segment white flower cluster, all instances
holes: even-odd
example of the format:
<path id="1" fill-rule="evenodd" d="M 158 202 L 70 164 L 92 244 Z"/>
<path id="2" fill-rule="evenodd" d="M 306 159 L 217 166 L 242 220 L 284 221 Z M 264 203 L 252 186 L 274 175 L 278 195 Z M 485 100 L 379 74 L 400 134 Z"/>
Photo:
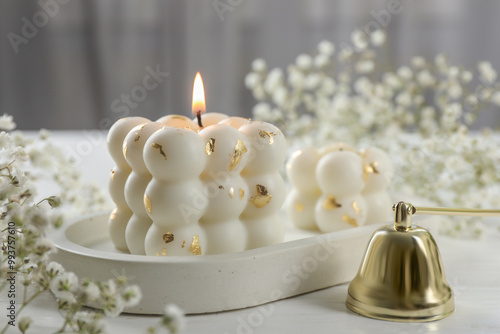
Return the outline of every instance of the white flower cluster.
<path id="1" fill-rule="evenodd" d="M 369 36 L 355 30 L 351 36 L 352 47 L 343 47 L 335 58 L 335 45 L 326 41 L 321 42 L 313 55 L 300 55 L 294 64 L 289 65 L 285 74 L 279 67 L 268 71 L 264 60 L 258 59 L 253 62 L 251 71 L 246 77 L 245 86 L 252 91 L 257 103 L 252 111 L 256 119 L 276 123 L 285 133 L 292 146 L 307 145 L 321 146 L 336 141 L 341 141 L 356 145 L 377 146 L 385 150 L 392 156 L 407 156 L 422 150 L 422 141 L 444 141 L 444 146 L 436 145 L 419 168 L 410 165 L 413 176 L 394 182 L 393 187 L 404 186 L 409 192 L 434 199 L 438 205 L 471 207 L 477 204 L 477 190 L 484 195 L 480 205 L 494 207 L 500 185 L 499 152 L 490 150 L 492 136 L 483 134 L 473 135 L 467 134 L 467 127 L 473 124 L 482 110 L 500 106 L 500 84 L 497 80 L 497 73 L 489 62 L 479 62 L 476 73 L 461 66 L 452 64 L 447 56 L 440 54 L 430 61 L 418 56 L 412 58 L 408 66 L 393 68 L 379 52 L 379 48 L 386 42 L 385 31 L 376 31 Z M 395 171 L 406 168 L 410 162 L 405 160 L 395 164 Z M 413 140 L 403 140 L 405 133 L 413 133 Z M 460 164 L 446 161 L 453 158 L 465 160 Z M 457 166 L 469 172 L 465 178 Z"/>
<path id="2" fill-rule="evenodd" d="M 77 197 L 81 202 L 81 209 L 89 210 L 98 210 L 106 207 L 105 196 L 101 189 L 84 185 L 81 181 L 80 175 L 65 157 L 61 149 L 51 143 L 47 131 L 42 130 L 37 138 L 33 140 L 27 138 L 20 132 L 0 132 L 0 229 L 2 233 L 0 237 L 1 248 L 0 257 L 0 279 L 5 282 L 8 272 L 17 272 L 23 283 L 24 292 L 19 293 L 25 296 L 18 312 L 43 292 L 50 289 L 57 298 L 59 308 L 65 315 L 64 323 L 59 332 L 73 331 L 80 333 L 105 333 L 106 329 L 102 321 L 103 315 L 116 316 L 125 308 L 137 305 L 142 296 L 139 286 L 127 285 L 127 280 L 123 277 L 103 282 L 80 280 L 73 272 L 66 272 L 60 264 L 48 261 L 51 254 L 57 251 L 52 241 L 45 236 L 50 228 L 61 226 L 64 220 L 64 209 L 74 214 L 84 211 L 78 208 Z M 51 178 L 59 185 L 62 195 L 36 200 L 37 181 L 46 181 Z M 10 131 L 16 127 L 11 116 L 5 115 L 0 118 L 0 128 Z M 29 316 L 19 318 L 18 324 L 19 330 L 23 333 L 27 331 L 32 321 Z M 91 313 L 82 311 L 83 305 L 89 302 L 99 307 L 103 310 Z M 31 284 L 38 287 L 31 296 L 27 289 Z M 15 251 L 8 247 L 15 243 Z M 87 197 L 81 194 L 89 193 Z M 5 283 L 0 289 L 5 289 Z"/>

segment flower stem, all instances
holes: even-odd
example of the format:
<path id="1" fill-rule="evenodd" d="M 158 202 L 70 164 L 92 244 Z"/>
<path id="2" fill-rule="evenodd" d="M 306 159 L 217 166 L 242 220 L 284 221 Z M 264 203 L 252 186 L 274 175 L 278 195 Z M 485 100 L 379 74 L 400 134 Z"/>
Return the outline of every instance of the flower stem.
<path id="1" fill-rule="evenodd" d="M 28 300 L 24 301 L 20 308 L 19 309 L 16 314 L 17 317 L 25 307 L 43 292 L 47 289 L 42 289 L 33 294 Z M 1 334 L 7 333 L 6 332 L 7 330 L 9 325 L 7 322 L 6 325 L 3 327 L 1 332 L 0 333 Z"/>

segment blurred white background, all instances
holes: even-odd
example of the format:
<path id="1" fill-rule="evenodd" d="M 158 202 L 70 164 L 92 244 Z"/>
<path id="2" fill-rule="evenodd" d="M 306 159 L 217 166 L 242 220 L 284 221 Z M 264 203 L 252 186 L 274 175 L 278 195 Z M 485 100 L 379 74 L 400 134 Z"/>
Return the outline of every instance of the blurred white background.
<path id="1" fill-rule="evenodd" d="M 127 115 L 141 115 L 153 119 L 171 113 L 190 115 L 191 92 L 194 75 L 199 70 L 204 78 L 208 111 L 249 116 L 255 100 L 244 86 L 244 78 L 253 59 L 263 57 L 271 67 L 284 67 L 295 59 L 298 54 L 312 52 L 320 40 L 327 39 L 338 45 L 349 42 L 351 32 L 376 20 L 387 27 L 390 49 L 390 60 L 397 66 L 409 63 L 411 56 L 420 55 L 431 59 L 439 52 L 449 53 L 454 63 L 474 67 L 479 60 L 490 60 L 495 68 L 500 68 L 500 1 L 447 0 L 431 1 L 393 0 L 193 0 L 185 1 L 163 0 L 58 0 L 22 1 L 0 0 L 0 113 L 13 114 L 20 129 L 62 129 L 107 128 L 110 122 Z M 498 125 L 500 111 L 493 110 L 479 119 L 479 125 Z M 151 78 L 144 84 L 143 79 L 156 68 L 170 74 L 165 77 L 161 73 L 156 82 Z M 388 8 L 396 4 L 398 13 L 387 16 Z M 133 93 L 141 98 L 126 102 L 127 96 Z"/>

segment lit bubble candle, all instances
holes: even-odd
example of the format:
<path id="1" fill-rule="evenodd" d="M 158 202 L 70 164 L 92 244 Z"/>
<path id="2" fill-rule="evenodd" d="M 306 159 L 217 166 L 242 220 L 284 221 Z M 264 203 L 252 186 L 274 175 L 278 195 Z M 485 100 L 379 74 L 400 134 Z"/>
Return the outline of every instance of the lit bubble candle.
<path id="1" fill-rule="evenodd" d="M 230 117 L 221 113 L 205 113 L 204 97 L 203 93 L 201 77 L 197 74 L 193 91 L 192 111 L 197 116 L 193 120 L 181 115 L 167 115 L 154 122 L 141 118 L 128 118 L 118 121 L 110 131 L 110 152 L 120 146 L 120 152 L 112 154 L 117 164 L 111 183 L 110 190 L 117 206 L 110 219 L 110 235 L 116 248 L 136 254 L 159 256 L 186 256 L 231 253 L 273 244 L 283 241 L 284 227 L 277 214 L 285 198 L 285 188 L 279 170 L 285 159 L 287 150 L 285 138 L 279 129 L 269 123 L 252 121 L 241 117 Z M 120 177 L 116 178 L 117 170 Z"/>

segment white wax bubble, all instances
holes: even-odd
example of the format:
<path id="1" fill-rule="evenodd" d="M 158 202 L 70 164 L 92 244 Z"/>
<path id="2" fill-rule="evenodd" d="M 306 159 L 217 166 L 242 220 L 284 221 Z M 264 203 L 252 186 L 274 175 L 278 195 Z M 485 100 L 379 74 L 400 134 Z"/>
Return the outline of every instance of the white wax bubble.
<path id="1" fill-rule="evenodd" d="M 129 252 L 127 245 L 125 237 L 125 232 L 127 224 L 129 220 L 132 215 L 132 211 L 127 208 L 121 209 L 122 208 L 117 208 L 113 210 L 110 216 L 109 223 L 108 227 L 111 240 L 116 249 L 126 252 Z"/>
<path id="2" fill-rule="evenodd" d="M 148 138 L 155 132 L 164 127 L 164 125 L 160 123 L 156 122 L 150 122 L 134 127 L 127 135 L 124 140 L 123 147 L 123 151 L 127 162 L 132 168 L 134 172 L 139 173 L 149 173 L 144 163 L 143 154 L 144 146 Z"/>
<path id="3" fill-rule="evenodd" d="M 155 122 L 161 123 L 167 126 L 182 128 L 188 128 L 197 131 L 199 130 L 198 124 L 194 122 L 189 118 L 185 116 L 181 115 L 168 115 L 162 117 Z"/>
<path id="4" fill-rule="evenodd" d="M 145 238 L 148 231 L 152 223 L 148 216 L 145 218 L 136 214 L 133 214 L 127 224 L 125 231 L 125 237 L 128 248 L 131 254 L 141 255 L 145 255 Z"/>
<path id="5" fill-rule="evenodd" d="M 206 238 L 203 231 L 198 224 L 190 224 L 172 228 L 170 227 L 159 226 L 152 224 L 146 235 L 145 244 L 145 250 L 147 255 L 154 256 L 181 256 L 206 255 Z M 197 254 L 197 244 L 202 254 Z M 166 240 L 172 240 L 167 243 Z"/>
<path id="6" fill-rule="evenodd" d="M 167 184 L 153 179 L 148 185 L 145 192 L 145 206 L 151 219 L 152 219 L 155 225 L 168 227 L 179 226 L 190 224 L 196 224 L 204 212 L 208 203 L 208 199 L 204 191 L 202 182 L 197 178 L 192 180 Z"/>
<path id="7" fill-rule="evenodd" d="M 280 210 L 285 199 L 286 194 L 286 190 L 284 182 L 279 173 L 275 173 L 271 174 L 265 174 L 257 175 L 245 178 L 249 190 L 247 195 L 248 201 L 245 209 L 241 217 L 247 219 L 262 217 L 274 214 Z"/>
<path id="8" fill-rule="evenodd" d="M 336 151 L 324 155 L 319 161 L 316 170 L 317 181 L 320 188 L 324 193 L 328 193 L 340 197 L 345 197 L 360 193 L 365 186 L 365 183 L 363 177 L 363 165 L 361 157 L 355 153 L 348 151 Z"/>
<path id="9" fill-rule="evenodd" d="M 144 194 L 147 186 L 152 178 L 150 174 L 140 174 L 132 172 L 127 179 L 125 184 L 124 193 L 126 201 L 128 206 L 133 212 L 147 217 L 147 213 L 144 204 Z"/>
<path id="10" fill-rule="evenodd" d="M 116 167 L 111 170 L 111 176 L 108 183 L 108 190 L 111 198 L 114 203 L 119 207 L 128 207 L 124 194 L 124 188 L 128 177 L 131 171 L 130 167 L 124 168 Z"/>
<path id="11" fill-rule="evenodd" d="M 239 175 L 241 171 L 249 161 L 250 156 L 249 152 L 250 146 L 249 142 L 245 135 L 241 133 L 236 129 L 226 124 L 217 124 L 206 127 L 198 133 L 203 138 L 204 142 L 205 153 L 207 156 L 207 164 L 205 168 L 205 173 L 214 173 L 223 171 L 230 175 Z"/>
<path id="12" fill-rule="evenodd" d="M 205 188 L 205 192 L 207 196 L 209 203 L 203 216 L 201 223 L 215 221 L 221 221 L 239 217 L 244 208 L 246 207 L 249 193 L 247 183 L 239 176 L 235 176 L 228 178 L 221 177 L 220 180 L 215 173 L 213 178 L 207 174 L 204 174 L 202 178 Z"/>
<path id="13" fill-rule="evenodd" d="M 363 191 L 365 193 L 380 191 L 386 189 L 390 183 L 393 177 L 394 171 L 392 162 L 387 153 L 375 147 L 371 147 L 366 149 L 362 155 L 365 166 L 365 172 L 367 176 L 366 186 Z"/>
<path id="14" fill-rule="evenodd" d="M 292 185 L 300 191 L 305 192 L 315 192 L 319 191 L 315 173 L 317 164 L 320 158 L 320 156 L 315 147 L 306 147 L 293 152 L 286 166 L 287 176 Z"/>
<path id="15" fill-rule="evenodd" d="M 219 124 L 225 124 L 233 127 L 237 129 L 238 129 L 242 126 L 251 123 L 251 120 L 246 118 L 240 117 L 229 117 L 220 121 Z"/>
<path id="16" fill-rule="evenodd" d="M 392 207 L 392 202 L 389 195 L 386 191 L 377 191 L 363 194 L 367 207 L 368 213 L 364 225 L 373 224 L 380 224 L 378 225 L 389 223 L 393 214 Z"/>
<path id="17" fill-rule="evenodd" d="M 228 115 L 221 113 L 217 113 L 213 112 L 211 113 L 205 113 L 201 114 L 202 123 L 203 127 L 205 127 L 216 124 L 223 120 L 224 119 L 228 118 Z M 192 121 L 198 125 L 198 121 L 196 116 Z"/>
<path id="18" fill-rule="evenodd" d="M 341 198 L 332 196 L 331 194 L 323 194 L 317 201 L 315 211 L 316 222 L 320 230 L 324 233 L 332 232 L 352 228 L 363 225 L 365 221 L 367 213 L 367 206 L 362 196 L 360 195 L 349 196 Z"/>
<path id="19" fill-rule="evenodd" d="M 279 170 L 286 158 L 287 152 L 287 145 L 285 137 L 279 129 L 272 124 L 258 121 L 240 127 L 239 131 L 246 135 L 250 141 L 250 160 L 249 162 L 242 172 L 244 176 L 266 173 L 275 173 Z"/>
<path id="20" fill-rule="evenodd" d="M 128 165 L 123 155 L 123 151 L 122 147 L 124 139 L 131 129 L 138 125 L 150 122 L 151 121 L 147 119 L 142 117 L 129 117 L 120 119 L 113 124 L 109 130 L 107 138 L 107 144 L 109 153 L 115 162 L 117 166 L 123 167 L 127 167 Z"/>
<path id="21" fill-rule="evenodd" d="M 350 145 L 346 144 L 342 142 L 337 142 L 339 143 L 335 143 L 327 145 L 319 150 L 319 154 L 322 156 L 332 152 L 343 151 L 348 151 L 356 153 L 357 152 L 356 148 Z"/>
<path id="22" fill-rule="evenodd" d="M 195 132 L 191 130 L 178 128 L 167 127 L 157 131 L 147 140 L 144 150 L 144 161 L 149 171 L 156 179 L 169 182 L 177 182 L 198 177 L 204 169 L 206 162 L 205 146 L 202 138 Z"/>
<path id="23" fill-rule="evenodd" d="M 277 214 L 273 214 L 263 217 L 245 220 L 244 222 L 247 232 L 247 249 L 252 249 L 277 244 L 283 242 L 284 236 L 284 226 Z"/>
<path id="24" fill-rule="evenodd" d="M 208 255 L 240 252 L 246 249 L 247 233 L 244 225 L 237 217 L 232 219 L 223 221 L 214 221 L 210 223 L 202 224 L 203 229 L 207 240 L 206 254 Z"/>
<path id="25" fill-rule="evenodd" d="M 295 227 L 302 229 L 311 230 L 317 230 L 318 228 L 316 224 L 315 217 L 315 208 L 316 202 L 320 195 L 318 192 L 316 196 L 309 194 L 305 194 L 301 193 L 294 188 L 288 195 L 287 197 L 285 206 L 288 217 Z"/>

